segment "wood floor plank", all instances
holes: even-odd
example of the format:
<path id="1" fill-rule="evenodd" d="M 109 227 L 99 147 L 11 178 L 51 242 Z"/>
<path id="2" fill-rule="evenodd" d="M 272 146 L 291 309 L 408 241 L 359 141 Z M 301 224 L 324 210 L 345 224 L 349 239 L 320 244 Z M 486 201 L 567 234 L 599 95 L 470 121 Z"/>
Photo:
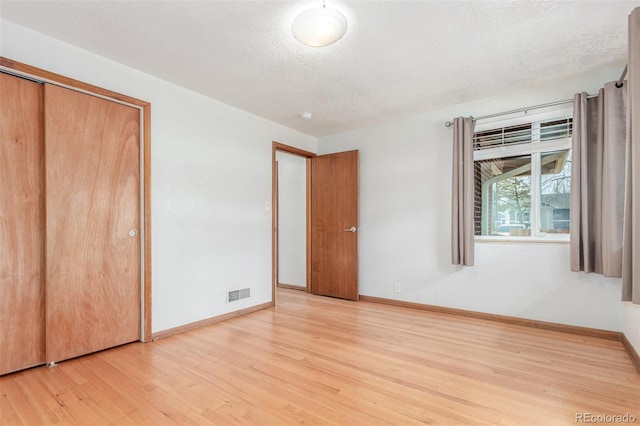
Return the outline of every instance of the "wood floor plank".
<path id="1" fill-rule="evenodd" d="M 415 407 L 426 407 L 431 416 L 437 414 L 443 406 L 458 404 L 448 411 L 448 415 L 439 419 L 450 421 L 457 417 L 468 422 L 479 423 L 472 415 L 465 417 L 464 413 L 468 411 L 469 401 L 449 397 L 439 398 L 443 393 L 437 389 L 452 378 L 443 376 L 432 378 L 436 370 L 423 374 L 414 367 L 405 363 L 403 370 L 389 373 L 382 373 L 388 361 L 394 361 L 390 358 L 374 364 L 369 359 L 367 367 L 358 366 L 358 357 L 367 357 L 368 353 L 356 354 L 353 364 L 345 364 L 341 359 L 347 359 L 344 355 L 337 357 L 331 356 L 305 360 L 305 365 L 292 367 L 299 371 L 307 371 L 314 377 L 331 377 L 337 381 L 332 388 L 346 391 L 367 392 L 367 400 L 376 402 L 382 405 L 390 405 L 403 414 Z M 421 387 L 410 380 L 414 377 L 426 377 L 431 384 L 426 387 Z M 415 399 L 411 398 L 411 391 L 418 388 Z M 407 423 L 408 419 L 397 419 L 398 423 Z M 251 336 L 254 342 L 259 340 L 259 335 Z M 424 421 L 433 421 L 433 418 L 423 418 L 417 418 Z M 261 348 L 257 348 L 252 352 L 259 352 Z M 406 377 L 402 376 L 403 371 L 407 372 Z M 392 418 L 387 412 L 385 418 Z M 357 372 L 357 380 L 352 379 Z M 243 333 L 239 328 L 236 333 Z M 281 379 L 285 375 L 278 374 Z M 300 382 L 296 380 L 298 388 Z M 451 412 L 456 413 L 452 417 Z"/>
<path id="2" fill-rule="evenodd" d="M 502 425 L 576 424 L 576 413 L 631 415 L 640 423 L 640 377 L 620 342 L 446 314 L 364 302 L 353 302 L 311 295 L 296 290 L 278 289 L 278 306 L 149 343 L 133 343 L 64 362 L 52 369 L 41 367 L 0 377 L 0 424 L 51 424 L 186 425 L 190 424 L 245 425 L 305 424 L 320 425 L 445 424 Z"/>

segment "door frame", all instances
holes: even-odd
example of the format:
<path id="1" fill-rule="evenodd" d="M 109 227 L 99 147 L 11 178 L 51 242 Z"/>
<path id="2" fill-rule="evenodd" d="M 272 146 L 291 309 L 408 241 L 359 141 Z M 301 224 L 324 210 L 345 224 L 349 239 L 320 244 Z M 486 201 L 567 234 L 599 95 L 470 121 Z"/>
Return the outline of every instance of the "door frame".
<path id="1" fill-rule="evenodd" d="M 305 287 L 307 292 L 310 292 L 310 269 L 311 243 L 310 234 L 311 230 L 310 225 L 311 203 L 311 181 L 310 177 L 311 169 L 311 158 L 316 157 L 315 153 L 273 141 L 272 144 L 272 306 L 276 306 L 276 289 L 278 285 L 279 250 L 278 205 L 278 171 L 276 157 L 277 152 L 282 152 L 301 157 L 306 159 L 306 282 Z"/>
<path id="2" fill-rule="evenodd" d="M 141 332 L 140 341 L 145 342 L 152 340 L 152 306 L 151 293 L 152 289 L 151 248 L 151 103 L 115 92 L 35 67 L 0 56 L 0 70 L 18 77 L 25 78 L 38 82 L 52 84 L 137 108 L 141 112 L 140 177 L 140 186 L 141 194 L 140 205 L 142 228 L 140 273 L 141 271 Z"/>

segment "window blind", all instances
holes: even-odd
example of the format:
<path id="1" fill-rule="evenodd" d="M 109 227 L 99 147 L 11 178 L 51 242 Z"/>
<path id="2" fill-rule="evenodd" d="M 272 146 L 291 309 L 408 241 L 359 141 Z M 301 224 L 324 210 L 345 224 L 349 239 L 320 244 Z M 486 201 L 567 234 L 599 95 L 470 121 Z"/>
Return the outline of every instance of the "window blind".
<path id="1" fill-rule="evenodd" d="M 501 147 L 530 143 L 536 141 L 552 141 L 571 137 L 572 131 L 572 117 L 567 117 L 549 120 L 538 123 L 529 123 L 507 126 L 474 133 L 474 150 L 477 151 Z"/>

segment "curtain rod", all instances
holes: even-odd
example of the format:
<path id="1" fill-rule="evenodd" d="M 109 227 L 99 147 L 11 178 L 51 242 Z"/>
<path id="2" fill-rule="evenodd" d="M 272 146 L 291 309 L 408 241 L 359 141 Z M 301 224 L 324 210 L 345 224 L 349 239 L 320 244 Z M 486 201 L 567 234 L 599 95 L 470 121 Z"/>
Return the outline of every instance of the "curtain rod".
<path id="1" fill-rule="evenodd" d="M 620 77 L 616 83 L 616 87 L 620 88 L 623 86 L 623 82 L 626 75 L 627 73 L 628 65 L 629 64 L 625 65 L 624 69 Z"/>
<path id="2" fill-rule="evenodd" d="M 513 110 L 499 113 L 491 114 L 483 116 L 477 117 L 474 119 L 479 120 L 490 118 L 522 112 L 527 112 L 534 109 L 539 109 L 552 106 L 561 105 L 567 103 L 573 102 L 573 99 L 569 99 L 567 100 L 559 101 L 528 107 Z M 623 86 L 623 82 L 626 75 L 627 74 L 628 64 L 624 68 L 622 74 L 615 84 L 616 87 L 620 88 Z M 446 127 L 450 127 L 454 124 L 452 121 L 448 121 L 444 123 Z M 592 98 L 598 95 L 589 95 L 588 98 Z"/>
<path id="3" fill-rule="evenodd" d="M 557 101 L 538 105 L 522 108 L 512 110 L 504 112 L 497 113 L 476 117 L 475 120 L 480 120 L 490 118 L 517 113 L 523 112 L 527 112 L 530 110 L 539 109 L 554 106 L 560 105 L 573 102 L 573 99 L 566 99 L 568 100 Z M 452 121 L 448 121 L 444 123 L 446 127 L 451 127 L 454 123 Z"/>

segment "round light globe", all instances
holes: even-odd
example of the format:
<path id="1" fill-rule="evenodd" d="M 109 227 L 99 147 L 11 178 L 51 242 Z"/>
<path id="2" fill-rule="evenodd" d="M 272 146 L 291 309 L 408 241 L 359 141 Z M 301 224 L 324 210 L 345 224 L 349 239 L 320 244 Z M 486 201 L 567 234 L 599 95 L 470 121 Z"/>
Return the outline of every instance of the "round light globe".
<path id="1" fill-rule="evenodd" d="M 323 7 L 318 7 L 307 10 L 298 15 L 294 20 L 292 24 L 292 32 L 294 37 L 303 44 L 314 47 L 322 47 L 330 45 L 342 38 L 346 31 L 347 27 L 347 20 L 341 13 L 334 9 Z"/>

